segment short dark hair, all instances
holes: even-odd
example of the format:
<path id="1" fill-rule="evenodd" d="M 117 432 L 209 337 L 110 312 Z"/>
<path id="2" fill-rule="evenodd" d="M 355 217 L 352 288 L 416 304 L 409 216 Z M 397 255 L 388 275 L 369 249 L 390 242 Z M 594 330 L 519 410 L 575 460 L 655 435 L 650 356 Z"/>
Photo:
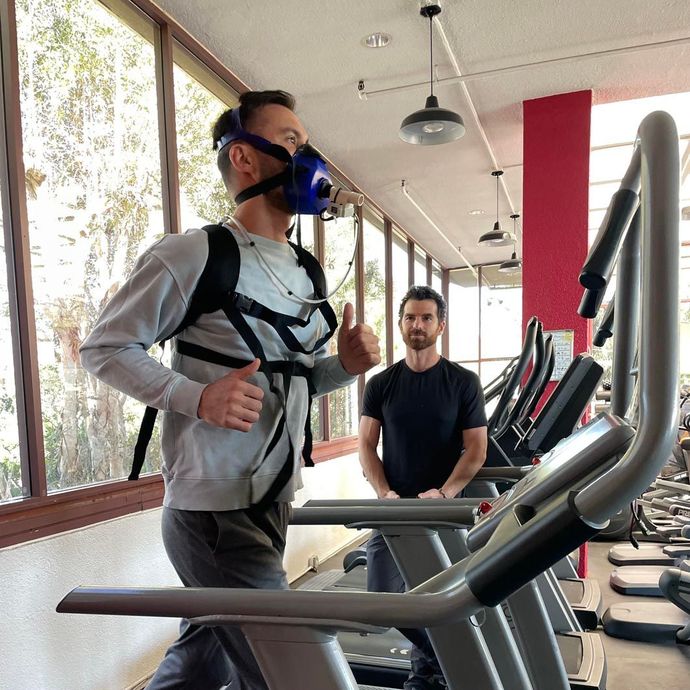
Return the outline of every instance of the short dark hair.
<path id="1" fill-rule="evenodd" d="M 429 286 L 416 285 L 409 288 L 401 301 L 398 315 L 399 321 L 402 319 L 406 303 L 410 300 L 420 301 L 425 300 L 435 300 L 437 307 L 437 311 L 439 322 L 445 321 L 447 313 L 447 305 L 443 296 Z"/>
<path id="2" fill-rule="evenodd" d="M 247 91 L 239 96 L 239 120 L 243 128 L 249 129 L 256 112 L 263 107 L 270 104 L 275 104 L 283 106 L 294 112 L 295 106 L 295 98 L 290 93 L 280 90 L 268 90 L 264 91 Z M 218 141 L 226 134 L 232 131 L 234 124 L 232 116 L 233 109 L 229 109 L 222 113 L 215 123 L 212 132 L 214 149 L 216 149 Z M 227 182 L 227 177 L 230 171 L 230 162 L 227 154 L 226 145 L 218 149 L 217 164 L 223 180 Z"/>

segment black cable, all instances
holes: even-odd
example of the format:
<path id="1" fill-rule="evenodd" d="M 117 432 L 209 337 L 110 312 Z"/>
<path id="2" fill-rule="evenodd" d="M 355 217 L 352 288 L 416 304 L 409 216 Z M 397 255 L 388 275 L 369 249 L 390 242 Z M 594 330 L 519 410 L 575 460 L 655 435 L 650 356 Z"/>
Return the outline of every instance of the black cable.
<path id="1" fill-rule="evenodd" d="M 432 29 L 433 15 L 430 15 L 429 19 L 430 21 L 430 84 L 431 96 L 433 96 L 433 33 Z"/>

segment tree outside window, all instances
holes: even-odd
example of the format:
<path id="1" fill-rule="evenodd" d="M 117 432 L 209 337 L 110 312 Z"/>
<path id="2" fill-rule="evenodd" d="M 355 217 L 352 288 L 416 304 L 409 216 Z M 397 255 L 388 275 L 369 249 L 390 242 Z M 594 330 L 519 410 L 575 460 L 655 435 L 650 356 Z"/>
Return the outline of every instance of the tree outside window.
<path id="1" fill-rule="evenodd" d="M 329 293 L 334 290 L 346 274 L 353 259 L 355 220 L 351 218 L 339 218 L 325 223 L 324 235 L 325 239 L 324 265 Z M 356 434 L 358 421 L 358 408 L 357 383 L 338 389 L 329 395 L 330 439 Z M 356 307 L 356 277 L 353 263 L 345 281 L 330 300 L 340 324 L 344 307 L 347 301 Z M 337 354 L 337 335 L 329 341 L 330 354 Z"/>
<path id="2" fill-rule="evenodd" d="M 10 297 L 8 287 L 7 264 L 4 243 L 0 248 L 0 332 L 4 334 L 0 342 L 0 503 L 27 495 L 29 491 L 22 478 L 19 450 L 19 434 L 16 397 L 12 333 L 12 326 L 10 320 Z"/>
<path id="3" fill-rule="evenodd" d="M 382 360 L 380 365 L 366 372 L 365 376 L 366 380 L 386 367 L 386 312 L 385 289 L 385 240 L 382 219 L 371 212 L 365 211 L 363 219 L 364 285 L 364 303 L 365 311 L 364 320 L 379 338 Z"/>
<path id="4" fill-rule="evenodd" d="M 394 348 L 394 362 L 404 358 L 405 354 L 405 347 L 398 323 L 398 314 L 401 301 L 409 288 L 408 263 L 408 254 L 407 241 L 396 232 L 392 232 L 392 241 L 393 315 L 395 322 L 393 330 Z"/>

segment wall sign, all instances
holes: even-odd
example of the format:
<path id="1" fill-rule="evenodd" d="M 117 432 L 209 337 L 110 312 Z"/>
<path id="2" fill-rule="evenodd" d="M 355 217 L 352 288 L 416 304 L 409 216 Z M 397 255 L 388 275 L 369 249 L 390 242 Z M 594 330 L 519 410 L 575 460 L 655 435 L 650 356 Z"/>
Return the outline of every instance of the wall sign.
<path id="1" fill-rule="evenodd" d="M 555 356 L 554 368 L 550 380 L 553 381 L 560 381 L 573 360 L 574 338 L 574 330 L 557 330 L 555 331 L 543 331 L 544 337 L 548 335 L 552 335 L 552 340 Z"/>

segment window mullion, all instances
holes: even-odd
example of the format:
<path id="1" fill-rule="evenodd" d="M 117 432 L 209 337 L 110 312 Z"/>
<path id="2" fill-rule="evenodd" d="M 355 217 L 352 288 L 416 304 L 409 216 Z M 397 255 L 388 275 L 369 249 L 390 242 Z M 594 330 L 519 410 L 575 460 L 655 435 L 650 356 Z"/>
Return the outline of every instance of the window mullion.
<path id="1" fill-rule="evenodd" d="M 407 242 L 408 268 L 408 288 L 415 284 L 415 241 L 408 237 Z"/>
<path id="2" fill-rule="evenodd" d="M 394 335 L 393 331 L 395 320 L 393 290 L 393 262 L 392 251 L 393 233 L 391 219 L 385 218 L 384 223 L 385 259 L 385 318 L 386 340 L 386 365 L 389 366 L 393 364 L 394 356 Z"/>
<path id="3" fill-rule="evenodd" d="M 159 29 L 155 46 L 156 68 L 156 82 L 158 97 L 159 136 L 161 156 L 161 174 L 163 202 L 164 224 L 166 233 L 181 233 L 181 220 L 176 128 L 173 65 L 173 39 L 169 24 L 164 24 Z"/>
<path id="4" fill-rule="evenodd" d="M 448 269 L 442 269 L 442 293 L 447 305 L 447 313 L 450 314 L 449 284 L 450 272 Z M 448 317 L 446 328 L 442 336 L 442 354 L 445 358 L 449 358 L 450 356 L 449 352 L 450 334 L 448 326 Z"/>
<path id="5" fill-rule="evenodd" d="M 324 222 L 320 217 L 316 217 L 314 244 L 315 256 L 323 267 L 325 260 L 325 233 Z M 324 442 L 329 441 L 331 437 L 330 424 L 329 404 L 330 394 L 319 397 L 319 408 L 321 420 L 322 437 Z"/>
<path id="6" fill-rule="evenodd" d="M 355 261 L 355 278 L 356 310 L 357 322 L 365 323 L 365 304 L 364 287 L 365 283 L 364 266 L 363 215 L 362 206 L 356 208 L 358 230 L 357 231 L 358 238 Z M 358 414 L 362 414 L 361 413 L 365 382 L 365 376 L 362 374 L 358 376 L 357 384 L 358 402 Z"/>
<path id="7" fill-rule="evenodd" d="M 13 324 L 14 357 L 22 482 L 32 497 L 47 496 L 37 344 L 31 271 L 25 171 L 23 159 L 18 56 L 15 5 L 13 0 L 1 4 L 2 79 L 3 83 L 2 106 L 3 129 L 5 136 L 2 143 L 3 189 L 3 219 L 6 235 L 6 251 L 10 300 L 10 318 Z"/>

